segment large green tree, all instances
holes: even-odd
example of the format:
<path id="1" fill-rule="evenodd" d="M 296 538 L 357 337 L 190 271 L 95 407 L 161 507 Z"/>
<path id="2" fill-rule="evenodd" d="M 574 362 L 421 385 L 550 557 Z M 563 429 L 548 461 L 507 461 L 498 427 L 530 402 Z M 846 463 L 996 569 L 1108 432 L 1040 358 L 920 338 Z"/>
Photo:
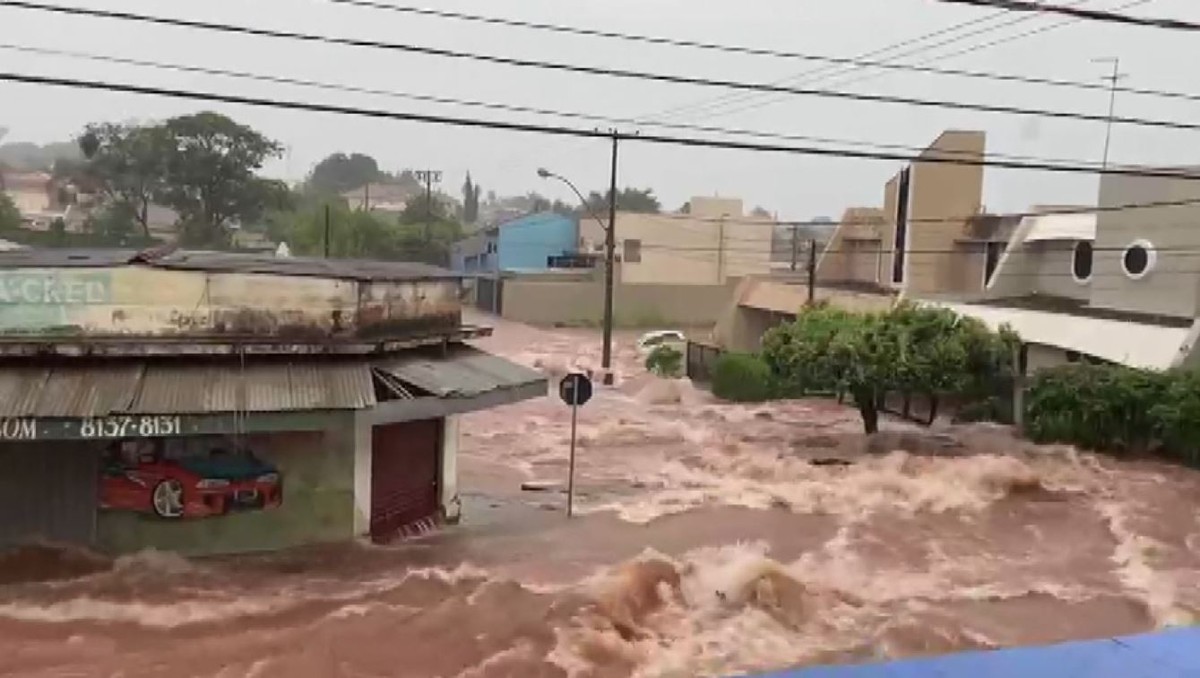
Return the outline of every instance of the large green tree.
<path id="1" fill-rule="evenodd" d="M 763 341 L 763 358 L 790 391 L 800 393 L 835 392 L 849 395 L 862 417 L 868 435 L 878 430 L 880 408 L 887 393 L 924 394 L 935 398 L 947 394 L 973 394 L 999 377 L 1012 376 L 1017 336 L 1007 329 L 994 334 L 978 321 L 941 309 L 901 304 L 887 313 L 852 313 L 821 305 L 803 309 L 795 321 L 769 331 Z"/>
<path id="2" fill-rule="evenodd" d="M 206 112 L 170 119 L 162 127 L 166 164 L 161 201 L 177 211 L 182 219 L 182 235 L 184 243 L 205 246 L 220 246 L 229 243 L 229 227 L 234 221 L 243 222 L 260 218 L 275 200 L 280 199 L 280 184 L 259 179 L 256 173 L 268 159 L 279 156 L 282 151 L 281 145 L 254 130 L 218 113 Z"/>
<path id="3" fill-rule="evenodd" d="M 338 195 L 361 187 L 386 177 L 380 170 L 377 162 L 373 157 L 359 153 L 347 154 L 339 152 L 326 157 L 315 166 L 308 180 L 308 188 L 319 195 Z"/>
<path id="4" fill-rule="evenodd" d="M 169 148 L 169 139 L 161 127 L 103 123 L 88 126 L 78 141 L 87 163 L 84 172 L 110 203 L 121 206 L 114 212 L 132 219 L 139 225 L 145 237 L 149 237 L 149 207 L 164 190 Z M 74 172 L 74 168 L 63 166 L 60 171 L 66 173 Z"/>
<path id="5" fill-rule="evenodd" d="M 475 223 L 479 219 L 480 203 L 480 186 L 472 181 L 470 174 L 468 173 L 463 186 L 463 221 L 469 224 Z"/>

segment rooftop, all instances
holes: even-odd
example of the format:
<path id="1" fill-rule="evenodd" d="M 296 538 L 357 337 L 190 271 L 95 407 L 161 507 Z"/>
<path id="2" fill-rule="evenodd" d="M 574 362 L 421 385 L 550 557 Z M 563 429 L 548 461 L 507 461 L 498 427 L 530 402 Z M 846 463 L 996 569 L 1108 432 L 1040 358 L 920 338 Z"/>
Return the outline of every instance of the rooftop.
<path id="1" fill-rule="evenodd" d="M 444 269 L 421 263 L 292 257 L 280 258 L 271 254 L 198 251 L 145 251 L 114 249 L 25 249 L 0 252 L 0 270 L 28 268 L 106 268 L 137 264 L 159 269 L 320 277 L 368 282 L 458 279 L 460 275 Z"/>

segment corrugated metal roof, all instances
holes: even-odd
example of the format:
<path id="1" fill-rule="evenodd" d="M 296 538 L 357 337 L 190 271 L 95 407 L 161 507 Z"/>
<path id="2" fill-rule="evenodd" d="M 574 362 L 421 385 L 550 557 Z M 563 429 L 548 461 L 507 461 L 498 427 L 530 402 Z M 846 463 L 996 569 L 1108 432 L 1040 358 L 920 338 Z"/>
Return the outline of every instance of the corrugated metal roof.
<path id="1" fill-rule="evenodd" d="M 365 281 L 393 281 L 459 279 L 462 275 L 434 266 L 417 262 L 397 262 L 299 257 L 278 258 L 272 254 L 195 251 L 178 250 L 141 264 L 159 269 L 267 274 L 320 277 Z M 131 264 L 140 252 L 126 249 L 30 249 L 0 251 L 0 268 L 42 268 L 114 267 Z"/>
<path id="2" fill-rule="evenodd" d="M 277 363 L 248 363 L 244 370 L 237 364 L 200 364 L 126 363 L 118 365 L 87 365 L 0 369 L 0 417 L 90 417 L 117 414 L 194 414 L 242 411 L 253 412 L 359 409 L 371 407 L 376 403 L 370 365 L 364 361 Z"/>
<path id="3" fill-rule="evenodd" d="M 492 391 L 531 384 L 546 380 L 546 376 L 537 371 L 511 362 L 503 358 L 472 348 L 462 348 L 453 351 L 445 358 L 423 357 L 404 358 L 376 363 L 376 368 L 437 397 L 444 398 L 469 398 Z"/>
<path id="4" fill-rule="evenodd" d="M 1173 366 L 1185 351 L 1190 328 L 1182 327 L 1169 327 L 1145 323 L 1086 317 L 1036 310 L 929 301 L 924 303 L 945 308 L 960 314 L 978 319 L 994 330 L 1007 323 L 1019 334 L 1023 341 L 1075 351 L 1120 364 L 1147 369 L 1164 370 Z"/>

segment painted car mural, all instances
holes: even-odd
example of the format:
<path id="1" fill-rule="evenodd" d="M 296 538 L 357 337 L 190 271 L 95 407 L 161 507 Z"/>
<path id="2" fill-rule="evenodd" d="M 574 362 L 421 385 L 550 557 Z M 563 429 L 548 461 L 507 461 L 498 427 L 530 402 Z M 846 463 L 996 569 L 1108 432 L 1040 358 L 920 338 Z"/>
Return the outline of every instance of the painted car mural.
<path id="1" fill-rule="evenodd" d="M 247 448 L 216 446 L 206 454 L 168 458 L 156 441 L 139 440 L 116 443 L 107 451 L 103 466 L 100 493 L 101 509 L 137 512 L 169 520 L 202 518 L 225 515 L 237 511 L 271 509 L 282 505 L 282 476 L 275 467 L 259 459 Z"/>

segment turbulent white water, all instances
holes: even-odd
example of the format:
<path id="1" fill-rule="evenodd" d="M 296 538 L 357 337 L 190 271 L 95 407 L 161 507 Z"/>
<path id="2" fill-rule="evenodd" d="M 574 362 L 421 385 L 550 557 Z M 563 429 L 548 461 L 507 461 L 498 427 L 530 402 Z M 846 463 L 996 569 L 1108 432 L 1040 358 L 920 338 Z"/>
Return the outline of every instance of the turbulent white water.
<path id="1" fill-rule="evenodd" d="M 1196 622 L 1200 603 L 1200 473 L 1147 462 L 1120 463 L 1067 449 L 1031 447 L 1001 429 L 983 426 L 928 432 L 890 422 L 883 436 L 866 441 L 855 413 L 821 400 L 744 407 L 718 404 L 686 382 L 666 383 L 645 375 L 623 336 L 616 389 L 603 390 L 580 414 L 578 519 L 565 520 L 561 492 L 521 492 L 523 480 L 565 481 L 569 412 L 554 398 L 467 416 L 460 462 L 467 520 L 461 527 L 393 548 L 346 544 L 274 555 L 191 562 L 167 554 L 147 553 L 110 563 L 80 554 L 32 551 L 0 561 L 0 581 L 13 572 L 70 575 L 0 587 L 0 674 L 27 676 L 696 676 L 1080 638 Z M 555 372 L 597 366 L 597 341 L 591 335 L 504 326 L 484 347 Z"/>

